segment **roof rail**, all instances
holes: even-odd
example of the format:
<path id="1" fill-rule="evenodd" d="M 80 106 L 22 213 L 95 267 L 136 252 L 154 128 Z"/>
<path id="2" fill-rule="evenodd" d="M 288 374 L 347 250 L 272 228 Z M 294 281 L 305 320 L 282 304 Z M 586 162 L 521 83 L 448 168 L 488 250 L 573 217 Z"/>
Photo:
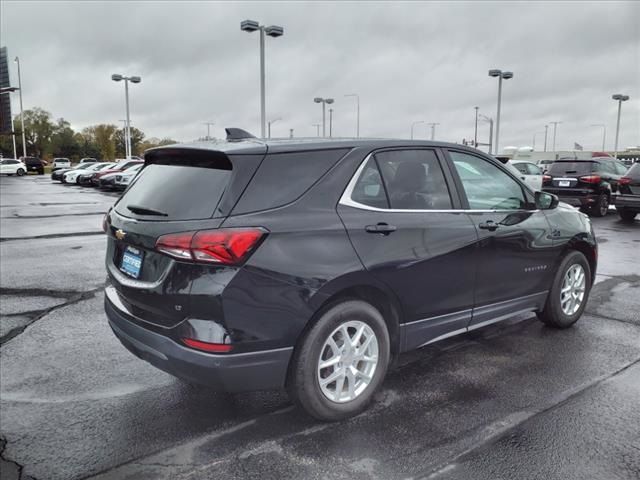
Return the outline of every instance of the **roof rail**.
<path id="1" fill-rule="evenodd" d="M 256 137 L 248 132 L 242 129 L 238 128 L 225 128 L 226 136 L 226 141 L 239 141 L 247 139 L 255 139 Z"/>

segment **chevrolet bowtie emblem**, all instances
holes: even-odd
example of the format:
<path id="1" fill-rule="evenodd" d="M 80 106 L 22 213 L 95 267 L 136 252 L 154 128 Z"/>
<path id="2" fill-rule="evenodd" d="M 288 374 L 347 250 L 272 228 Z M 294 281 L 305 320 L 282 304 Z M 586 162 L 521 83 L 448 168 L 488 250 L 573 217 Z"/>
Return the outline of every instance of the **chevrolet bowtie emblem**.
<path id="1" fill-rule="evenodd" d="M 126 235 L 126 233 L 121 229 L 119 229 L 115 231 L 115 235 L 118 240 L 123 240 Z"/>

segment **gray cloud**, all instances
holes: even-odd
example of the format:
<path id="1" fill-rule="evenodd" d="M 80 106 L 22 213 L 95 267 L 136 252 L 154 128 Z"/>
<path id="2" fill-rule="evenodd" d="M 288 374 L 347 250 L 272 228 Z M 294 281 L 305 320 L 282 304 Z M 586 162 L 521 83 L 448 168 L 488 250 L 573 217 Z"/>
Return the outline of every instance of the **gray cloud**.
<path id="1" fill-rule="evenodd" d="M 332 96 L 336 98 L 334 132 L 343 136 L 355 134 L 355 100 L 342 95 L 355 92 L 361 96 L 361 132 L 365 136 L 408 137 L 411 121 L 439 122 L 436 138 L 455 142 L 473 136 L 474 106 L 486 115 L 495 116 L 497 82 L 486 75 L 489 67 L 514 70 L 515 78 L 504 83 L 501 145 L 525 145 L 552 120 L 560 120 L 558 148 L 572 148 L 574 140 L 589 148 L 599 148 L 602 132 L 589 124 L 607 123 L 609 149 L 613 146 L 616 110 L 611 94 L 620 91 L 633 97 L 624 106 L 620 145 L 640 145 L 640 4 L 633 2 L 556 2 L 552 3 L 460 2 L 427 3 L 413 2 L 270 2 L 248 3 L 193 2 L 16 2 L 2 1 L 1 43 L 22 61 L 25 107 L 40 106 L 80 128 L 93 123 L 115 122 L 124 117 L 124 87 L 109 80 L 112 72 L 141 75 L 144 82 L 131 88 L 132 120 L 150 136 L 169 136 L 188 141 L 206 133 L 203 121 L 216 121 L 215 134 L 222 137 L 224 126 L 241 126 L 259 134 L 258 35 L 240 32 L 238 23 L 246 17 L 286 27 L 284 37 L 267 40 L 267 117 L 283 119 L 272 127 L 275 136 L 284 136 L 294 127 L 296 136 L 313 136 L 322 111 L 312 102 L 313 96 Z M 415 129 L 419 136 L 428 137 L 426 125 Z M 482 138 L 489 134 L 486 124 L 480 124 Z"/>

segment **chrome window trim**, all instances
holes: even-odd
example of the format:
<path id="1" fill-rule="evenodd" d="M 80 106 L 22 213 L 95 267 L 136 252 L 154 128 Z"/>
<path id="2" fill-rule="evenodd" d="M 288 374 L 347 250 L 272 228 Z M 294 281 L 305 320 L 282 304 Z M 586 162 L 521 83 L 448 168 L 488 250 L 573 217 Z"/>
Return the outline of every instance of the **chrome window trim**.
<path id="1" fill-rule="evenodd" d="M 386 209 L 370 206 L 354 201 L 351 196 L 358 180 L 367 163 L 376 152 L 371 152 L 365 157 L 347 185 L 338 203 L 340 205 L 348 206 L 354 208 L 376 212 L 399 213 L 503 213 L 526 212 L 536 213 L 539 209 L 532 210 L 520 209 L 505 210 L 487 209 L 396 209 L 390 208 Z"/>

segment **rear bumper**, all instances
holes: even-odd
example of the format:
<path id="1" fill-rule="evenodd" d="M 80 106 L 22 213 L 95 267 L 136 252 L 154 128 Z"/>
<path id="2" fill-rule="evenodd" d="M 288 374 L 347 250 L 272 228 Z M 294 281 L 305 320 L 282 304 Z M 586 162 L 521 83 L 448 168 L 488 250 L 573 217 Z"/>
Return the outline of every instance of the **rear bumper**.
<path id="1" fill-rule="evenodd" d="M 598 199 L 598 195 L 576 196 L 566 196 L 559 194 L 559 200 L 572 206 L 577 207 L 588 207 L 594 205 Z"/>
<path id="2" fill-rule="evenodd" d="M 179 344 L 170 338 L 142 327 L 128 319 L 129 313 L 118 308 L 117 293 L 113 287 L 108 287 L 105 291 L 105 309 L 109 323 L 116 336 L 130 352 L 161 370 L 180 378 L 197 383 L 210 386 L 222 391 L 233 392 L 282 388 L 285 384 L 289 361 L 293 351 L 293 347 L 247 353 L 231 354 L 211 354 L 197 351 Z"/>
<path id="3" fill-rule="evenodd" d="M 616 195 L 613 200 L 614 204 L 615 204 L 616 208 L 623 208 L 628 209 L 634 211 L 640 212 L 640 196 L 634 195 Z"/>

